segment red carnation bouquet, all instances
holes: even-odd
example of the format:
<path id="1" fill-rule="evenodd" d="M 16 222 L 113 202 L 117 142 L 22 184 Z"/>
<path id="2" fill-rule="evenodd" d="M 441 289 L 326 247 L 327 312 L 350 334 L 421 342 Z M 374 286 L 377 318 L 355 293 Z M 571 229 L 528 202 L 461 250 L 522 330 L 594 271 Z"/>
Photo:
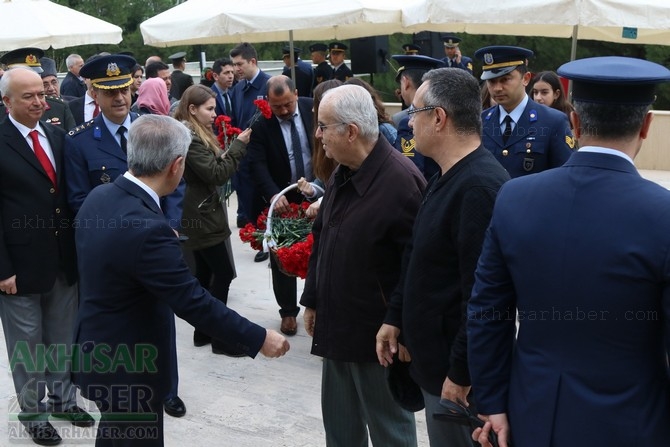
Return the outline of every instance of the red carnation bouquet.
<path id="1" fill-rule="evenodd" d="M 269 120 L 272 117 L 273 113 L 269 104 L 267 100 L 261 99 L 257 99 L 253 101 L 253 102 L 257 109 L 251 119 L 249 123 L 248 127 L 252 127 L 260 118 L 261 116 Z"/>
<path id="2" fill-rule="evenodd" d="M 225 154 L 229 149 L 232 143 L 242 131 L 242 130 L 231 125 L 231 118 L 226 115 L 218 115 L 215 121 L 215 126 L 217 130 L 217 139 Z M 228 200 L 233 191 L 231 179 L 227 183 L 220 188 L 219 195 L 224 200 Z"/>
<path id="3" fill-rule="evenodd" d="M 259 250 L 263 249 L 270 252 L 277 262 L 282 272 L 290 276 L 297 276 L 304 279 L 306 277 L 309 258 L 313 243 L 313 237 L 311 233 L 312 221 L 304 214 L 310 203 L 304 201 L 301 205 L 290 203 L 290 210 L 279 215 L 273 215 L 268 219 L 269 209 L 265 210 L 258 218 L 255 226 L 251 223 L 240 229 L 239 234 L 242 241 L 249 243 L 254 250 Z M 270 220 L 270 228 L 267 227 Z"/>

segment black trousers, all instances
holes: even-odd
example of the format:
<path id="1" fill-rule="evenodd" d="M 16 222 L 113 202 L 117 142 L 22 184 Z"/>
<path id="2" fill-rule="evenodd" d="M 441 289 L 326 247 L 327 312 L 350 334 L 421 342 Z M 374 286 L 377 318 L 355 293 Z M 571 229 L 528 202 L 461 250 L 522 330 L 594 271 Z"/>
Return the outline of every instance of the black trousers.
<path id="1" fill-rule="evenodd" d="M 276 301 L 280 308 L 279 311 L 281 317 L 294 317 L 298 315 L 300 309 L 297 304 L 297 281 L 295 277 L 287 276 L 280 271 L 276 262 L 273 256 L 270 256 L 270 261 L 272 276 L 273 289 Z"/>

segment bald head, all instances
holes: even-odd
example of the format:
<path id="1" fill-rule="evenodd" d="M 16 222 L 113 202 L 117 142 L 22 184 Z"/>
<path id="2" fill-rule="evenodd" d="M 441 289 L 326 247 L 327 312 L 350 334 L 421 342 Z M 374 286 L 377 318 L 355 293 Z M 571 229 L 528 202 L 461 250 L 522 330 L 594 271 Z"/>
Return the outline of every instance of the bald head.
<path id="1" fill-rule="evenodd" d="M 3 101 L 13 119 L 29 128 L 34 128 L 42 115 L 46 106 L 44 89 L 41 77 L 32 70 L 24 67 L 18 67 L 7 71 L 0 80 L 0 89 Z"/>

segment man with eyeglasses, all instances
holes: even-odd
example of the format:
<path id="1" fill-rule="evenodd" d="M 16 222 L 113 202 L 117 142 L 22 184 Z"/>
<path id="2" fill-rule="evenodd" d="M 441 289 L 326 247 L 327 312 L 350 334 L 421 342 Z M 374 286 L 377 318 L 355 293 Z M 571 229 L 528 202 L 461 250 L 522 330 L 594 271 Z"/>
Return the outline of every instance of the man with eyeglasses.
<path id="1" fill-rule="evenodd" d="M 481 109 L 480 90 L 477 80 L 465 70 L 458 68 L 442 68 L 427 72 L 413 100 L 409 123 L 414 132 L 417 150 L 437 163 L 440 171 L 429 184 L 417 216 L 405 256 L 399 287 L 392 293 L 384 322 L 377 335 L 377 354 L 380 363 L 385 366 L 399 360 L 392 358 L 398 351 L 398 336 L 402 336 L 411 357 L 411 375 L 420 387 L 424 398 L 427 428 L 431 446 L 472 447 L 470 433 L 464 426 L 437 420 L 432 416 L 443 411 L 439 401 L 443 399 L 467 401 L 470 388 L 464 313 L 474 281 L 474 273 L 498 190 L 510 176 L 481 142 Z"/>
<path id="2" fill-rule="evenodd" d="M 255 187 L 258 193 L 254 201 L 253 215 L 257 216 L 267 207 L 280 191 L 304 177 L 308 182 L 314 179 L 311 162 L 313 126 L 312 99 L 299 97 L 294 81 L 282 74 L 269 79 L 267 83 L 268 101 L 274 115 L 268 119 L 262 118 L 252 127 L 253 131 L 247 148 L 248 156 Z M 297 304 L 297 280 L 282 273 L 272 257 L 270 263 L 272 271 L 273 289 L 281 318 L 281 331 L 287 335 L 295 335 L 297 331 L 296 317 L 300 310 Z M 295 189 L 277 200 L 274 211 L 280 213 L 287 211 L 290 203 L 301 203 L 305 198 Z"/>
<path id="3" fill-rule="evenodd" d="M 321 401 L 326 440 L 325 445 L 336 447 L 361 446 L 368 444 L 368 433 L 375 446 L 396 447 L 417 446 L 417 439 L 414 415 L 395 402 L 385 378 L 385 369 L 378 364 L 375 349 L 375 335 L 384 318 L 389 297 L 397 285 L 402 263 L 402 254 L 411 235 L 413 222 L 420 205 L 425 182 L 421 174 L 409 160 L 397 152 L 379 132 L 377 113 L 371 96 L 367 90 L 357 85 L 344 85 L 327 91 L 322 98 L 318 112 L 320 122 L 315 135 L 322 141 L 325 155 L 340 164 L 328 181 L 322 204 L 313 226 L 314 243 L 304 290 L 300 302 L 305 306 L 304 321 L 306 332 L 313 337 L 311 353 L 323 358 Z"/>
<path id="4" fill-rule="evenodd" d="M 395 80 L 400 84 L 400 93 L 404 104 L 411 104 L 415 94 L 422 82 L 422 76 L 430 70 L 437 68 L 444 67 L 444 61 L 421 55 L 393 55 L 392 58 L 400 65 Z M 396 149 L 411 160 L 428 180 L 440 170 L 435 162 L 417 151 L 412 129 L 409 125 L 409 108 L 400 112 L 393 118 L 394 122 L 398 122 L 398 135 L 395 144 Z"/>
<path id="5" fill-rule="evenodd" d="M 138 115 L 130 110 L 131 101 L 130 86 L 133 82 L 132 69 L 136 64 L 135 59 L 129 56 L 116 54 L 98 57 L 87 62 L 80 71 L 81 76 L 90 80 L 93 96 L 100 108 L 100 114 L 95 118 L 70 131 L 66 142 L 65 159 L 68 202 L 76 214 L 92 189 L 102 184 L 110 183 L 127 171 L 127 136 L 129 128 Z M 174 192 L 161 199 L 161 207 L 169 224 L 176 232 L 180 225 L 182 212 L 182 203 L 185 187 L 183 183 Z M 186 413 L 185 405 L 177 395 L 178 383 L 176 349 L 173 345 L 172 356 L 172 385 L 171 392 L 166 398 L 166 412 L 173 416 L 180 417 Z M 174 330 L 174 320 L 170 329 Z"/>

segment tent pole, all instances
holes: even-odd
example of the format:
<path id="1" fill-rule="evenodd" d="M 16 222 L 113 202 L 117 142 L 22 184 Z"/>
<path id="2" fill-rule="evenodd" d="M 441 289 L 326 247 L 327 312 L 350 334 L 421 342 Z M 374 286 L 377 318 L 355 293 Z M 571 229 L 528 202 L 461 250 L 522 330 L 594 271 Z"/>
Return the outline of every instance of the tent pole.
<path id="1" fill-rule="evenodd" d="M 290 66 L 291 78 L 295 84 L 296 81 L 295 64 L 294 46 L 293 37 L 293 30 L 289 30 L 289 34 Z"/>
<path id="2" fill-rule="evenodd" d="M 577 41 L 578 35 L 578 25 L 574 25 L 572 35 L 571 48 L 570 61 L 574 61 L 576 58 Z M 571 102 L 572 94 L 572 80 L 569 80 L 568 87 L 567 97 Z"/>

